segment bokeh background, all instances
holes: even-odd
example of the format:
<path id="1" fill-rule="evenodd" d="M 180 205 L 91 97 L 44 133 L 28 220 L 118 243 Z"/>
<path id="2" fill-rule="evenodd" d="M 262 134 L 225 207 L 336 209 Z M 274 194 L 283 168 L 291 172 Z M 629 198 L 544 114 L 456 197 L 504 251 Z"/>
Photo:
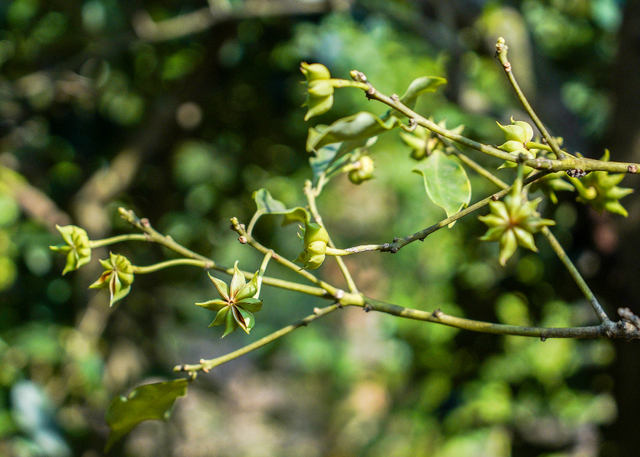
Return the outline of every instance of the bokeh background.
<path id="1" fill-rule="evenodd" d="M 116 213 L 119 206 L 130 208 L 181 243 L 230 267 L 236 259 L 244 270 L 258 269 L 261 259 L 227 228 L 232 215 L 247 223 L 255 209 L 251 192 L 263 187 L 289 206 L 304 205 L 302 185 L 311 175 L 304 146 L 308 127 L 363 110 L 385 111 L 354 90 L 341 90 L 332 111 L 305 124 L 299 62 L 320 62 L 345 79 L 351 69 L 362 70 L 380 91 L 401 94 L 412 79 L 428 74 L 449 79 L 443 91 L 421 98 L 417 110 L 451 127 L 464 124 L 467 136 L 492 144 L 503 142 L 495 121 L 526 118 L 493 56 L 497 36 L 506 37 L 515 73 L 541 118 L 569 149 L 598 159 L 609 146 L 613 160 L 640 161 L 640 2 L 619 0 L 450 0 L 134 0 L 18 0 L 0 2 L 0 456 L 100 456 L 109 431 L 102 417 L 110 399 L 148 381 L 173 378 L 172 366 L 225 354 L 304 316 L 324 302 L 273 288 L 264 290 L 265 305 L 250 336 L 237 332 L 220 341 L 221 328 L 206 328 L 214 315 L 193 303 L 214 298 L 214 287 L 201 270 L 183 267 L 137 277 L 130 295 L 112 310 L 105 292 L 86 289 L 101 272 L 98 261 L 62 277 L 64 259 L 47 248 L 61 241 L 54 224 L 82 225 L 93 239 L 131 232 Z M 637 455 L 640 359 L 637 343 L 602 341 L 551 341 L 482 335 L 347 308 L 268 346 L 198 377 L 167 422 L 144 422 L 111 452 L 123 456 L 488 456 L 621 457 Z M 471 217 L 395 254 L 368 253 L 346 259 L 363 293 L 409 307 L 507 323 L 558 326 L 592 324 L 596 318 L 544 241 L 539 239 L 540 255 L 522 251 L 503 269 L 497 263 L 496 246 L 478 241 L 484 226 Z M 356 187 L 343 177 L 332 182 L 317 203 L 338 246 L 385 242 L 419 230 L 443 218 L 442 211 L 429 202 L 408 151 L 394 132 L 383 135 L 371 152 L 377 166 L 376 179 Z M 630 212 L 628 219 L 596 214 L 560 193 L 560 204 L 545 206 L 544 215 L 557 219 L 556 234 L 613 317 L 621 305 L 640 311 L 638 274 L 640 201 L 633 195 L 622 201 Z M 294 259 L 300 247 L 294 228 L 280 228 L 277 218 L 262 218 L 254 233 L 261 242 Z M 172 254 L 146 242 L 111 246 L 140 266 L 162 261 Z M 474 201 L 495 190 L 473 174 Z M 339 285 L 340 273 L 331 261 L 318 272 Z M 267 274 L 297 280 L 293 273 L 271 266 Z M 471 152 L 472 157 L 493 168 L 500 163 Z M 108 257 L 108 249 L 97 249 L 93 259 Z M 630 176 L 622 184 L 634 188 L 638 181 Z M 513 171 L 502 170 L 501 178 L 511 180 Z"/>

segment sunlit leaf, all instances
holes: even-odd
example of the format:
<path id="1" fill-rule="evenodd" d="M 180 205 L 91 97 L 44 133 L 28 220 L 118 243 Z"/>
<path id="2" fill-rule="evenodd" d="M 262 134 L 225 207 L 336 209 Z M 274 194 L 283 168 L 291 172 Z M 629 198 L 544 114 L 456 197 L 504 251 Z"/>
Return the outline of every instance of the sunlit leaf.
<path id="1" fill-rule="evenodd" d="M 167 420 L 170 416 L 175 400 L 179 397 L 186 395 L 188 380 L 183 378 L 177 380 L 144 385 L 133 390 L 127 397 L 119 396 L 113 399 L 107 408 L 105 419 L 111 430 L 105 449 L 105 453 L 120 439 L 132 430 L 141 422 L 145 420 Z"/>
<path id="2" fill-rule="evenodd" d="M 453 215 L 469 204 L 471 196 L 471 187 L 469 179 L 463 167 L 456 161 L 448 157 L 442 151 L 436 151 L 424 160 L 416 167 L 411 171 L 423 175 L 426 190 L 429 197 L 435 204 L 443 208 L 449 216 Z"/>

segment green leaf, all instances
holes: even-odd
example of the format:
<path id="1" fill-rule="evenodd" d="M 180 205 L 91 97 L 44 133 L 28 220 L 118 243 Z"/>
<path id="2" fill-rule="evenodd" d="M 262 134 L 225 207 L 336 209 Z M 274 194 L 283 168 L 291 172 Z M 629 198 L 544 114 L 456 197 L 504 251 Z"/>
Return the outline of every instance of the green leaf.
<path id="1" fill-rule="evenodd" d="M 443 208 L 446 212 L 448 217 L 458 212 L 469 204 L 471 196 L 471 187 L 469 179 L 463 167 L 456 161 L 448 157 L 442 151 L 434 151 L 427 159 L 423 161 L 415 168 L 411 171 L 423 175 L 426 190 L 429 197 L 435 204 Z"/>
<path id="2" fill-rule="evenodd" d="M 111 430 L 105 449 L 105 453 L 120 439 L 144 420 L 168 420 L 175 401 L 178 397 L 186 395 L 188 380 L 183 378 L 177 380 L 144 385 L 133 390 L 127 397 L 119 396 L 113 399 L 107 408 L 105 419 Z"/>
<path id="3" fill-rule="evenodd" d="M 317 184 L 319 176 L 326 171 L 336 156 L 342 144 L 343 143 L 336 143 L 323 147 L 316 151 L 315 156 L 310 158 L 309 160 L 313 174 L 313 182 Z"/>
<path id="4" fill-rule="evenodd" d="M 379 117 L 371 113 L 363 111 L 351 116 L 340 119 L 328 126 L 324 125 L 319 125 L 314 128 L 309 128 L 306 149 L 309 152 L 330 144 L 349 141 L 354 143 L 355 148 L 358 141 L 362 146 L 368 138 L 375 136 L 383 132 L 400 126 L 401 122 L 396 116 L 390 116 L 385 122 Z"/>
<path id="5" fill-rule="evenodd" d="M 399 100 L 410 109 L 413 109 L 416 103 L 418 96 L 427 92 L 434 92 L 439 86 L 447 83 L 446 79 L 439 77 L 434 77 L 427 76 L 418 78 L 411 82 L 408 88 Z"/>
<path id="6" fill-rule="evenodd" d="M 252 197 L 256 203 L 257 207 L 257 211 L 265 214 L 274 213 L 280 213 L 288 211 L 286 207 L 281 201 L 276 200 L 272 197 L 267 189 L 262 188 L 254 192 Z"/>

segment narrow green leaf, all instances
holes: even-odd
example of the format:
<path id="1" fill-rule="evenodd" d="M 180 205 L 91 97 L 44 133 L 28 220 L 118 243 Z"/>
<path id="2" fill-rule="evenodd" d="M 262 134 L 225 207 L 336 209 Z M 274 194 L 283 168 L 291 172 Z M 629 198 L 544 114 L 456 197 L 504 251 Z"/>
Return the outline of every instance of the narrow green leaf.
<path id="1" fill-rule="evenodd" d="M 423 175 L 426 190 L 429 197 L 435 204 L 443 208 L 449 216 L 453 215 L 469 204 L 471 196 L 471 187 L 469 179 L 463 167 L 456 161 L 448 157 L 442 151 L 436 151 L 424 160 L 416 167 L 411 171 Z"/>
<path id="2" fill-rule="evenodd" d="M 178 397 L 186 395 L 188 380 L 183 378 L 177 380 L 144 385 L 133 390 L 127 397 L 119 396 L 113 399 L 107 408 L 105 419 L 111 430 L 105 449 L 105 453 L 120 439 L 132 430 L 141 422 L 145 420 L 168 420 L 175 401 Z"/>
<path id="3" fill-rule="evenodd" d="M 411 82 L 405 93 L 401 96 L 400 101 L 409 108 L 413 109 L 416 103 L 418 96 L 427 92 L 434 92 L 439 86 L 447 83 L 446 79 L 439 77 L 434 77 L 427 76 L 418 78 Z"/>

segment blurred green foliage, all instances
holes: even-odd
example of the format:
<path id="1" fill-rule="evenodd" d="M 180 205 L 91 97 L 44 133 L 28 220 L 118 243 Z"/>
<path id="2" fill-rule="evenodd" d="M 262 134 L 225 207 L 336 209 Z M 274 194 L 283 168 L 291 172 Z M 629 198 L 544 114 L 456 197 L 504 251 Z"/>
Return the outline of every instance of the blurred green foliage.
<path id="1" fill-rule="evenodd" d="M 211 316 L 192 304 L 213 298 L 207 274 L 184 266 L 139 278 L 128 297 L 110 313 L 105 295 L 86 289 L 100 273 L 98 265 L 60 278 L 65 263 L 47 248 L 60 242 L 53 225 L 71 220 L 97 238 L 130 231 L 117 216 L 117 206 L 129 206 L 177 241 L 224 264 L 259 265 L 259 256 L 237 243 L 227 226 L 230 215 L 246 223 L 254 210 L 252 191 L 264 187 L 289 207 L 302 206 L 301 183 L 311 176 L 304 147 L 308 125 L 303 119 L 300 61 L 321 62 L 342 79 L 356 67 L 384 93 L 401 93 L 415 77 L 443 76 L 451 82 L 447 90 L 421 98 L 417 110 L 451 126 L 465 124 L 465 134 L 494 145 L 502 140 L 494 121 L 521 114 L 490 48 L 498 35 L 511 36 L 514 71 L 542 105 L 546 123 L 588 155 L 591 142 L 600 138 L 611 113 L 605 82 L 617 47 L 616 34 L 624 9 L 614 0 L 451 2 L 376 1 L 296 2 L 278 15 L 263 15 L 258 4 L 247 0 L 210 2 L 219 19 L 201 31 L 166 40 L 143 34 L 144 24 L 202 11 L 206 2 L 168 0 L 56 2 L 17 0 L 0 3 L 0 426 L 0 456 L 97 456 L 108 438 L 103 416 L 110 399 L 154 378 L 169 378 L 174 364 L 222 355 L 306 315 L 321 302 L 266 288 L 261 318 L 249 337 L 236 332 L 220 342 L 218 329 L 206 329 Z M 113 451 L 116 456 L 197 455 L 539 456 L 597 455 L 604 441 L 598 429 L 617 420 L 612 376 L 607 370 L 616 354 L 609 341 L 545 341 L 472 334 L 450 328 L 346 310 L 244 358 L 199 377 L 186 398 L 179 400 L 170 424 L 144 423 Z M 573 286 L 567 286 L 552 252 L 541 245 L 540 256 L 522 252 L 505 270 L 497 264 L 497 247 L 478 242 L 484 227 L 476 220 L 464 220 L 393 256 L 372 253 L 346 259 L 364 293 L 410 307 L 512 324 L 585 325 L 595 320 Z M 356 187 L 343 178 L 330 185 L 317 204 L 338 246 L 383 241 L 417 231 L 443 218 L 443 210 L 427 201 L 420 176 L 409 173 L 415 164 L 397 135 L 387 134 L 370 150 L 376 165 L 375 179 Z M 263 217 L 254 232 L 261 241 L 293 259 L 300 247 L 294 230 Z M 357 91 L 342 90 L 332 110 L 317 119 L 323 124 L 366 108 L 382 113 Z M 570 201 L 543 210 L 558 221 L 557 237 L 570 249 L 577 215 Z M 153 246 L 132 243 L 113 247 L 142 266 L 172 256 Z M 470 175 L 475 198 L 492 189 L 478 177 Z M 322 274 L 335 281 L 340 275 L 335 265 L 326 265 Z M 108 258 L 105 248 L 94 258 Z"/>

